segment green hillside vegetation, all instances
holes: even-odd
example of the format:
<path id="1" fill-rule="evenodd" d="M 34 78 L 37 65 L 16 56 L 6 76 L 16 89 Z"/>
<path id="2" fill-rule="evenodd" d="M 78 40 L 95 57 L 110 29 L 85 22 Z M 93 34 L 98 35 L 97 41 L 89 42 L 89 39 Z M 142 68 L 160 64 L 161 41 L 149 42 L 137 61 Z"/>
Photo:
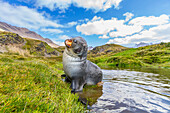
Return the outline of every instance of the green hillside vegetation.
<path id="1" fill-rule="evenodd" d="M 42 58 L 37 58 L 25 57 L 17 55 L 0 54 L 0 112 L 8 113 L 9 112 L 27 112 L 31 113 L 36 112 L 36 113 L 41 112 L 47 112 L 51 113 L 55 112 L 60 113 L 77 113 L 84 112 L 84 106 L 79 102 L 78 101 L 78 96 L 73 94 L 71 94 L 71 90 L 69 87 L 70 84 L 67 84 L 62 81 L 61 80 L 60 75 L 63 74 L 61 61 L 56 60 L 56 59 L 41 57 Z"/>
<path id="2" fill-rule="evenodd" d="M 112 54 L 118 52 L 120 52 L 128 48 L 119 45 L 113 44 L 105 44 L 107 45 L 98 46 L 94 48 L 88 52 L 88 57 L 94 57 L 108 54 Z"/>
<path id="3" fill-rule="evenodd" d="M 24 46 L 22 46 L 22 50 L 23 49 L 29 50 L 31 55 L 40 56 L 59 56 L 60 53 L 53 48 L 49 46 L 46 42 L 43 42 L 39 40 L 37 40 L 25 38 L 25 40 L 26 42 Z"/>
<path id="4" fill-rule="evenodd" d="M 31 56 L 43 56 L 48 57 L 55 56 L 59 56 L 61 53 L 56 50 L 48 45 L 47 43 L 39 40 L 24 38 L 20 37 L 18 34 L 7 32 L 0 32 L 0 44 L 3 48 L 4 49 L 9 53 L 15 53 L 20 55 Z"/>
<path id="5" fill-rule="evenodd" d="M 100 66 L 102 67 L 103 66 L 121 67 L 125 67 L 130 68 L 146 66 L 155 67 L 161 67 L 170 68 L 170 42 L 168 43 L 162 43 L 148 46 L 136 48 L 131 48 L 124 50 L 120 52 L 110 53 L 112 54 L 106 54 L 95 57 L 88 57 L 88 59 Z"/>
<path id="6" fill-rule="evenodd" d="M 64 52 L 65 48 L 65 46 L 60 46 L 57 48 L 53 48 L 56 50 L 59 52 L 60 52 L 61 56 L 63 52 Z"/>

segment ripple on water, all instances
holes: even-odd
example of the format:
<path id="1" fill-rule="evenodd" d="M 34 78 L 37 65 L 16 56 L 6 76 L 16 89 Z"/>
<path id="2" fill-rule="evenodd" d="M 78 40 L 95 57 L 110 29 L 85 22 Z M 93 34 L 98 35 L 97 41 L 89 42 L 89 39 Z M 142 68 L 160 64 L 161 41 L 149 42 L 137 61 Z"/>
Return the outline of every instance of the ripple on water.
<path id="1" fill-rule="evenodd" d="M 91 112 L 104 113 L 102 112 L 115 113 L 162 113 L 166 113 L 170 112 L 170 86 L 169 82 L 164 82 L 164 80 L 168 80 L 170 79 L 166 77 L 162 79 L 159 74 L 157 74 L 141 72 L 122 70 L 103 70 L 104 75 L 103 80 L 104 81 L 103 88 L 97 89 L 99 88 L 94 89 L 96 88 L 90 89 L 93 91 L 87 91 L 84 95 L 86 95 L 86 98 L 92 98 L 90 99 L 94 101 L 91 104 L 92 108 Z M 88 94 L 89 92 L 91 96 L 87 96 Z M 97 97 L 95 93 L 99 94 Z M 94 94 L 96 99 L 92 96 Z M 81 95 L 83 98 L 83 94 Z"/>

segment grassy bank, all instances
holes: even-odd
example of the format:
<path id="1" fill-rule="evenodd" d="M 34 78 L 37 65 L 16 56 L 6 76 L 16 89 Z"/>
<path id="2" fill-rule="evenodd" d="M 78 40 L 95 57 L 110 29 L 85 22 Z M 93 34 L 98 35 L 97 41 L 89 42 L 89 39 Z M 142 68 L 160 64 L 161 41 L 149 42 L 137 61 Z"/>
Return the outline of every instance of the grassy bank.
<path id="1" fill-rule="evenodd" d="M 16 55 L 14 55 L 0 54 L 0 112 L 6 112 L 4 113 L 11 112 L 48 112 L 52 113 L 53 112 L 64 113 L 69 112 L 78 113 L 83 112 L 84 106 L 82 106 L 78 100 L 78 96 L 76 95 L 71 94 L 71 89 L 70 91 L 69 85 L 61 81 L 60 75 L 63 74 L 61 61 L 55 60 L 58 59 L 62 59 L 60 58 L 49 58 L 51 59 L 41 57 L 41 58 L 29 58 Z"/>
<path id="2" fill-rule="evenodd" d="M 121 67 L 131 68 L 140 67 L 159 67 L 170 68 L 170 43 L 162 43 L 160 44 L 159 44 L 148 46 L 137 48 L 131 48 L 124 50 L 120 52 L 116 52 L 111 54 L 107 54 L 99 56 L 93 57 L 88 57 L 88 59 L 100 66 L 102 67 L 103 66 Z"/>

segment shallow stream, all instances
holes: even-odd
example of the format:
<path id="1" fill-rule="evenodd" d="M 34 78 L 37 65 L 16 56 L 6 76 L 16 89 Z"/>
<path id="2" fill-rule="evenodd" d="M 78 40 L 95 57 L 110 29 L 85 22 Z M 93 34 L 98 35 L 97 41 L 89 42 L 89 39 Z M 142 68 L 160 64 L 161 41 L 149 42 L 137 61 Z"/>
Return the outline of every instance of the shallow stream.
<path id="1" fill-rule="evenodd" d="M 104 83 L 102 87 L 91 87 L 85 88 L 83 92 L 78 94 L 80 97 L 88 100 L 88 104 L 90 105 L 90 109 L 92 109 L 88 112 L 101 113 L 170 113 L 170 70 L 168 69 L 158 69 L 144 68 L 142 69 L 115 69 L 109 70 L 103 69 L 103 75 L 104 73 L 103 81 Z"/>

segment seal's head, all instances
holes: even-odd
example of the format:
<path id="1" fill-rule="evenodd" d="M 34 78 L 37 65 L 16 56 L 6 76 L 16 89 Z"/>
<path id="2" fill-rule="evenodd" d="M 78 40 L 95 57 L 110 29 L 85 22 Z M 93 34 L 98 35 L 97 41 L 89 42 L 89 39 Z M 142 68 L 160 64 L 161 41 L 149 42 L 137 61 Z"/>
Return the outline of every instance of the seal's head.
<path id="1" fill-rule="evenodd" d="M 80 58 L 85 57 L 87 56 L 87 42 L 81 37 L 76 37 L 74 38 L 65 40 L 66 50 L 67 50 L 67 54 L 74 57 L 82 57 Z"/>

